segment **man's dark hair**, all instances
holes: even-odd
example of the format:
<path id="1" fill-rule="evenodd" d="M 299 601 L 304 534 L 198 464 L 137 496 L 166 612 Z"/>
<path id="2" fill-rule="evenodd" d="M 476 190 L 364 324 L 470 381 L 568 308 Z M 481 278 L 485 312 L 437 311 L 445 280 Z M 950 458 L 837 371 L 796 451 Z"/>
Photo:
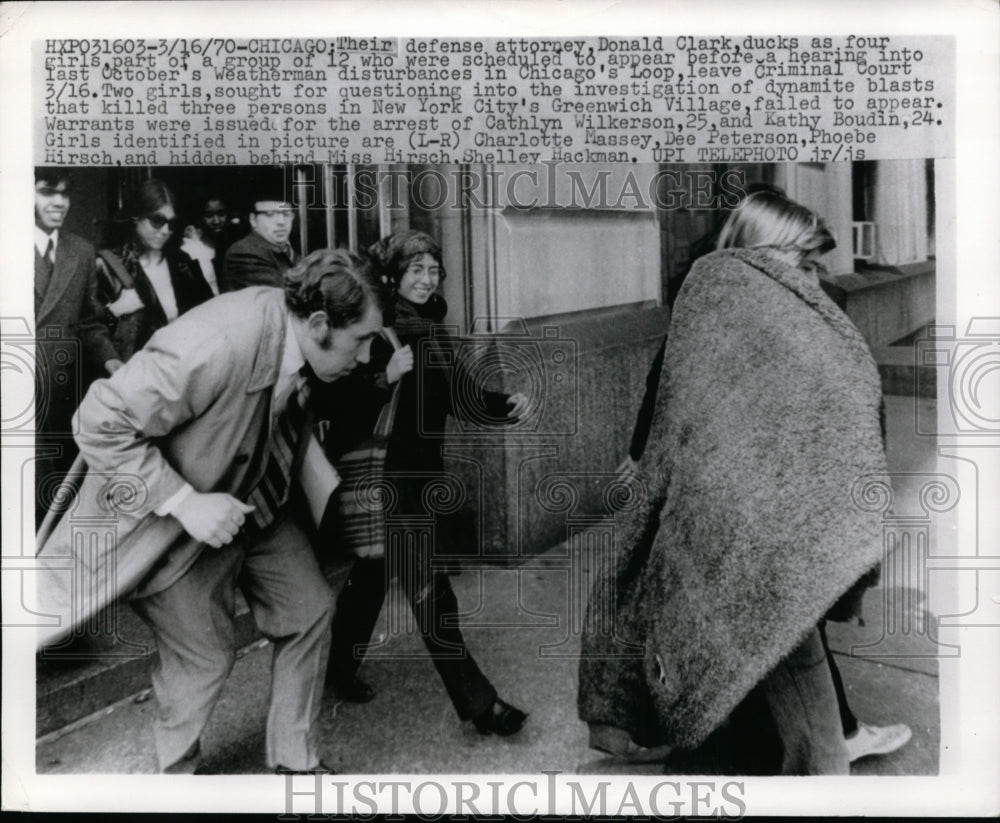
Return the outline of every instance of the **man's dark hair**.
<path id="1" fill-rule="evenodd" d="M 345 328 L 362 319 L 369 304 L 373 305 L 381 310 L 385 304 L 383 287 L 371 261 L 345 250 L 320 249 L 311 253 L 286 272 L 284 282 L 286 304 L 292 313 L 304 320 L 317 311 L 325 311 L 331 328 Z"/>
<path id="2" fill-rule="evenodd" d="M 269 201 L 279 203 L 288 203 L 283 176 L 270 176 L 265 179 L 258 179 L 243 187 L 241 196 L 237 199 L 237 206 L 242 205 L 244 211 L 247 215 L 256 213 L 258 203 Z"/>
<path id="3" fill-rule="evenodd" d="M 71 181 L 71 173 L 69 169 L 60 167 L 35 167 L 34 172 L 34 183 L 42 182 L 56 187 L 60 183 L 65 182 L 69 188 Z"/>

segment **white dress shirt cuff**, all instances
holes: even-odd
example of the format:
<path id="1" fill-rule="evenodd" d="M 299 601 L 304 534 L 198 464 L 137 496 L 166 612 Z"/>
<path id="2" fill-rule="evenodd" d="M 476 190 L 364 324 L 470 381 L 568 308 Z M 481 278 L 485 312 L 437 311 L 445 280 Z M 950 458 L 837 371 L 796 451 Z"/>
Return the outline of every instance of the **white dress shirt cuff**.
<path id="1" fill-rule="evenodd" d="M 158 507 L 154 510 L 157 515 L 162 516 L 172 515 L 179 505 L 193 490 L 193 487 L 186 482 L 178 491 Z"/>

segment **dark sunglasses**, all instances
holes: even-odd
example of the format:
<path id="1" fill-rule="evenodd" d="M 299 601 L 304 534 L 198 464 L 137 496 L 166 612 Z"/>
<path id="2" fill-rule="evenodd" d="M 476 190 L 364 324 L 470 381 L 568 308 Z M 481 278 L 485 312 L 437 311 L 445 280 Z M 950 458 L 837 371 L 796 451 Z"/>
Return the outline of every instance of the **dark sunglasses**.
<path id="1" fill-rule="evenodd" d="M 159 230 L 168 225 L 171 231 L 176 231 L 180 224 L 180 219 L 176 217 L 174 218 L 167 218 L 157 213 L 145 217 L 155 230 Z"/>

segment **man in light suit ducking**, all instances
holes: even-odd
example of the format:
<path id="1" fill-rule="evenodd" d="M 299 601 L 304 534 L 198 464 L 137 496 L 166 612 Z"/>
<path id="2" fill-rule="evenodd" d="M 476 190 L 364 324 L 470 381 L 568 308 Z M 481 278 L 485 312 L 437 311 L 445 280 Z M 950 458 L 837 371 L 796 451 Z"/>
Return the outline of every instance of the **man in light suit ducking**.
<path id="1" fill-rule="evenodd" d="M 300 472 L 312 421 L 308 400 L 309 379 L 332 382 L 368 360 L 370 343 L 382 326 L 380 286 L 368 266 L 347 252 L 324 250 L 309 255 L 286 274 L 284 290 L 259 286 L 210 300 L 162 329 L 120 371 L 94 384 L 79 407 L 77 442 L 87 465 L 74 504 L 46 537 L 40 552 L 39 613 L 59 616 L 59 625 L 41 630 L 41 644 L 53 643 L 122 594 L 133 592 L 133 605 L 155 632 L 160 661 L 152 679 L 159 706 L 155 729 L 157 755 L 163 772 L 189 772 L 199 767 L 200 735 L 235 660 L 234 598 L 237 579 L 261 631 L 274 642 L 271 706 L 268 717 L 267 762 L 280 772 L 331 771 L 322 762 L 314 737 L 326 671 L 333 598 L 289 498 L 289 488 Z M 112 526 L 114 542 L 80 535 L 97 522 Z M 90 545 L 109 546 L 95 556 Z"/>

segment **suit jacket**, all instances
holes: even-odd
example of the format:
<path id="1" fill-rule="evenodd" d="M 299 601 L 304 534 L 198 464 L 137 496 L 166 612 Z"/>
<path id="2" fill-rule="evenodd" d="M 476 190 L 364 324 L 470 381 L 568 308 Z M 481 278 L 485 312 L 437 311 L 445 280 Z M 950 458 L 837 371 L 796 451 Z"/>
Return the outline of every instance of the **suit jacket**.
<path id="1" fill-rule="evenodd" d="M 156 515 L 155 510 L 188 483 L 198 492 L 226 492 L 244 500 L 263 474 L 268 452 L 271 398 L 281 362 L 288 316 L 280 289 L 254 288 L 210 300 L 164 327 L 112 377 L 95 382 L 79 407 L 77 443 L 87 466 L 74 501 L 42 544 L 38 557 L 46 568 L 39 573 L 38 594 L 42 613 L 59 615 L 62 625 L 41 630 L 40 644 L 51 643 L 122 594 L 132 591 L 138 596 L 162 591 L 182 576 L 194 562 L 204 546 L 189 536 L 176 518 Z"/>
<path id="2" fill-rule="evenodd" d="M 43 286 L 45 263 L 35 249 L 35 328 L 38 341 L 36 379 L 39 402 L 36 428 L 40 434 L 69 434 L 72 416 L 82 396 L 84 367 L 96 365 L 106 353 L 113 351 L 108 328 L 101 320 L 99 309 L 94 302 L 95 276 L 95 250 L 90 243 L 72 233 L 61 231 L 53 270 L 47 286 Z"/>
<path id="3" fill-rule="evenodd" d="M 135 289 L 143 303 L 143 308 L 123 317 L 107 319 L 118 359 L 126 361 L 149 340 L 155 331 L 168 324 L 168 319 L 151 282 L 139 262 L 140 249 L 130 242 L 119 248 L 112 250 L 134 281 Z M 215 296 L 202 273 L 199 264 L 183 251 L 173 248 L 163 252 L 179 315 Z M 114 301 L 120 294 L 120 281 L 103 259 L 98 259 L 98 301 L 103 307 Z M 113 293 L 110 287 L 111 283 L 117 285 Z"/>
<path id="4" fill-rule="evenodd" d="M 248 286 L 263 285 L 282 287 L 284 273 L 294 265 L 298 258 L 293 249 L 289 246 L 287 253 L 268 242 L 252 230 L 247 236 L 231 245 L 225 254 L 221 289 L 225 291 L 234 291 Z"/>

